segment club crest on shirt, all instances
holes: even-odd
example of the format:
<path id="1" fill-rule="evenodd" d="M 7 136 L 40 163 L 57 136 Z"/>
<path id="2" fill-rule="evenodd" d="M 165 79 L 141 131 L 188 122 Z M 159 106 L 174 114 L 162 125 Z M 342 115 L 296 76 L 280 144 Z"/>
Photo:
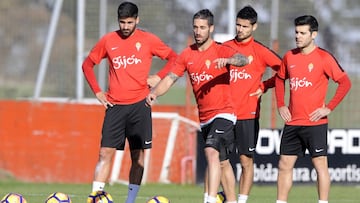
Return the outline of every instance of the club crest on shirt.
<path id="1" fill-rule="evenodd" d="M 137 50 L 138 51 L 139 51 L 141 47 L 141 43 L 140 42 L 136 42 L 135 46 Z"/>
<path id="2" fill-rule="evenodd" d="M 248 57 L 248 61 L 249 63 L 247 64 L 251 64 L 253 60 L 254 59 L 252 55 L 249 55 Z"/>
<path id="3" fill-rule="evenodd" d="M 211 62 L 208 58 L 205 62 L 205 64 L 208 70 L 210 68 Z"/>
<path id="4" fill-rule="evenodd" d="M 309 72 L 313 72 L 312 71 L 314 67 L 314 66 L 311 62 L 308 66 L 308 67 Z"/>

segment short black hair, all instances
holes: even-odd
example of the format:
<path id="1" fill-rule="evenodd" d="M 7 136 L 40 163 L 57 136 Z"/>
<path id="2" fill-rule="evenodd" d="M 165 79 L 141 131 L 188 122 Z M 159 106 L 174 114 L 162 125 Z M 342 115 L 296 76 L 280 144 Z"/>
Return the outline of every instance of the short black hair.
<path id="1" fill-rule="evenodd" d="M 208 24 L 209 26 L 214 25 L 214 16 L 210 10 L 208 9 L 203 9 L 194 14 L 193 19 L 193 20 L 198 19 L 203 19 L 208 21 Z"/>
<path id="2" fill-rule="evenodd" d="M 134 18 L 138 17 L 138 9 L 137 5 L 131 2 L 124 2 L 120 4 L 118 8 L 118 20 L 122 18 L 134 17 Z"/>
<path id="3" fill-rule="evenodd" d="M 310 32 L 318 31 L 318 27 L 319 27 L 317 19 L 314 16 L 310 15 L 305 15 L 297 17 L 294 21 L 294 25 L 296 26 L 305 25 L 309 25 L 310 27 Z"/>
<path id="4" fill-rule="evenodd" d="M 244 7 L 240 10 L 239 11 L 237 14 L 237 18 L 242 19 L 249 20 L 252 25 L 256 23 L 257 21 L 257 12 L 250 6 L 246 6 Z"/>

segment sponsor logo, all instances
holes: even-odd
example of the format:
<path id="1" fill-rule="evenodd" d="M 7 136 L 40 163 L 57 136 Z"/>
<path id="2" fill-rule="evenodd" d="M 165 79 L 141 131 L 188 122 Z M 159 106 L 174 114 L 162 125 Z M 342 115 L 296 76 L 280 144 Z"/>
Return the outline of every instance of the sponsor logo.
<path id="1" fill-rule="evenodd" d="M 118 47 L 112 47 L 111 49 L 112 51 L 118 49 Z"/>
<path id="2" fill-rule="evenodd" d="M 138 58 L 135 57 L 135 55 L 133 55 L 129 57 L 125 56 L 122 56 L 114 57 L 112 60 L 113 65 L 114 69 L 127 68 L 128 65 L 138 64 L 142 62 L 142 60 Z"/>
<path id="3" fill-rule="evenodd" d="M 295 91 L 299 89 L 300 88 L 305 88 L 313 86 L 312 82 L 308 81 L 306 77 L 302 78 L 303 79 L 296 77 L 292 78 L 290 78 L 290 88 L 291 90 L 295 90 Z"/>
<path id="4" fill-rule="evenodd" d="M 191 73 L 190 76 L 192 84 L 199 84 L 204 81 L 208 81 L 214 78 L 214 76 L 206 73 L 204 70 L 203 72 L 199 74 L 200 73 Z"/>
<path id="5" fill-rule="evenodd" d="M 152 143 L 151 139 L 150 141 L 145 141 L 144 143 L 147 145 Z"/>
<path id="6" fill-rule="evenodd" d="M 249 152 L 251 152 L 255 150 L 255 148 L 248 148 Z"/>
<path id="7" fill-rule="evenodd" d="M 239 70 L 237 69 L 233 69 L 231 70 L 230 71 L 230 81 L 232 82 L 236 82 L 237 80 L 241 80 L 252 79 L 252 78 L 251 74 L 247 73 L 246 70 L 246 69 Z"/>
<path id="8" fill-rule="evenodd" d="M 292 68 L 295 68 L 296 65 L 291 65 L 288 67 Z"/>

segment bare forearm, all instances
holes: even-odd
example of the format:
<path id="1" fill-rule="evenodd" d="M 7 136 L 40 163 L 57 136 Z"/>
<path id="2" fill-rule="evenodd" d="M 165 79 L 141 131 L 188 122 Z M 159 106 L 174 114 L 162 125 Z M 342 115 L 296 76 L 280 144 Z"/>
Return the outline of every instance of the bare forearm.
<path id="1" fill-rule="evenodd" d="M 178 78 L 178 76 L 171 72 L 166 76 L 166 77 L 159 82 L 157 86 L 153 89 L 151 93 L 157 95 L 155 96 L 160 96 L 166 93 L 171 86 L 175 83 Z"/>

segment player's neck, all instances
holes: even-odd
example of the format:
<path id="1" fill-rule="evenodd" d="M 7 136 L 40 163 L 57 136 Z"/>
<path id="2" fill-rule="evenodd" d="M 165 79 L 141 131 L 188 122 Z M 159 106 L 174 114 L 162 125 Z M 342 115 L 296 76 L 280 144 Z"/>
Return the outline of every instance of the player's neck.
<path id="1" fill-rule="evenodd" d="M 301 48 L 301 53 L 306 55 L 307 54 L 311 53 L 316 47 L 317 46 L 313 43 L 309 44 L 308 46 Z"/>
<path id="2" fill-rule="evenodd" d="M 198 50 L 200 51 L 204 51 L 208 49 L 211 45 L 213 43 L 213 39 L 209 38 L 207 41 L 202 44 L 198 45 L 200 44 L 196 45 L 198 46 Z"/>
<path id="3" fill-rule="evenodd" d="M 237 41 L 237 42 L 245 44 L 252 40 L 253 36 L 252 38 L 252 35 L 248 36 L 247 38 L 243 38 L 241 39 L 237 37 L 235 38 Z"/>

